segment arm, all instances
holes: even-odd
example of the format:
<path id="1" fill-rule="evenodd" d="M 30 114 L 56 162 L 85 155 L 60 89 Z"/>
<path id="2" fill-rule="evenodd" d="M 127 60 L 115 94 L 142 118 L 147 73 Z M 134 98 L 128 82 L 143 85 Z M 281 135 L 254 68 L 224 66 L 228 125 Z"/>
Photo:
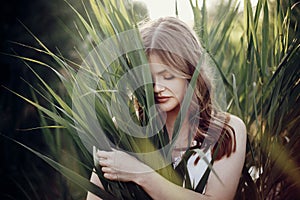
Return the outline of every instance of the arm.
<path id="1" fill-rule="evenodd" d="M 210 175 L 207 184 L 206 194 L 213 196 L 217 199 L 233 199 L 238 185 L 242 169 L 244 164 L 246 149 L 246 142 L 247 138 L 246 129 L 245 125 L 242 120 L 235 116 L 231 115 L 230 119 L 229 124 L 234 128 L 236 136 L 236 151 L 232 153 L 231 157 L 225 157 L 221 160 L 215 161 L 213 167 L 224 184 L 220 183 L 214 173 L 210 173 Z"/>
<path id="2" fill-rule="evenodd" d="M 156 173 L 155 172 L 141 176 L 137 179 L 136 183 L 142 186 L 145 191 L 150 194 L 153 199 L 233 199 L 238 185 L 241 173 L 245 158 L 246 142 L 246 128 L 243 122 L 239 118 L 235 116 L 231 116 L 231 119 L 229 123 L 234 129 L 236 134 L 236 151 L 232 153 L 231 157 L 225 157 L 222 159 L 214 162 L 213 167 L 217 174 L 220 178 L 224 184 L 219 181 L 215 174 L 211 172 L 207 183 L 206 190 L 205 194 L 200 194 L 191 190 L 188 190 L 171 183 Z"/>
<path id="3" fill-rule="evenodd" d="M 100 165 L 103 166 L 104 177 L 111 180 L 126 181 L 132 181 L 139 185 L 154 199 L 233 199 L 239 180 L 245 157 L 246 137 L 246 129 L 244 123 L 238 118 L 232 115 L 229 124 L 234 128 L 236 135 L 236 151 L 232 153 L 230 157 L 225 157 L 218 161 L 214 161 L 213 168 L 224 184 L 221 183 L 213 173 L 210 173 L 206 187 L 206 191 L 205 194 L 201 194 L 176 185 L 167 180 L 146 165 L 142 163 L 135 158 L 121 151 L 115 151 L 111 152 L 99 151 L 98 154 L 100 158 Z"/>

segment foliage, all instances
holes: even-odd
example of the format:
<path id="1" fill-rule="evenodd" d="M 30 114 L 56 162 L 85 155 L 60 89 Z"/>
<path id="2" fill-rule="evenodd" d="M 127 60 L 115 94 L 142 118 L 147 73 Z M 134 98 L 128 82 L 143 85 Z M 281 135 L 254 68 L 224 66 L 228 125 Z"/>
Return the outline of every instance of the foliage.
<path id="1" fill-rule="evenodd" d="M 121 109 L 123 104 L 129 104 L 133 118 L 135 97 L 145 109 L 144 114 L 145 119 L 142 123 L 148 123 L 152 126 L 141 134 L 147 135 L 154 128 L 156 117 L 146 111 L 154 112 L 149 108 L 154 104 L 152 84 L 147 84 L 137 93 L 133 87 L 138 82 L 126 83 L 127 88 L 131 88 L 134 95 L 125 95 L 127 91 L 119 89 L 118 80 L 134 66 L 145 65 L 147 61 L 140 40 L 134 19 L 138 15 L 128 14 L 126 5 L 117 1 L 95 1 L 91 0 L 89 6 L 83 4 L 85 14 L 80 13 L 71 3 L 66 2 L 74 12 L 80 21 L 78 35 L 84 40 L 79 44 L 84 44 L 78 50 L 78 57 L 82 59 L 82 65 L 67 59 L 59 54 L 53 52 L 37 37 L 31 31 L 25 27 L 42 49 L 27 45 L 21 45 L 52 58 L 51 62 L 24 56 L 13 55 L 22 60 L 41 83 L 41 87 L 37 88 L 29 84 L 33 91 L 46 103 L 42 104 L 35 98 L 31 99 L 11 91 L 38 109 L 42 116 L 50 117 L 50 122 L 42 119 L 43 128 L 53 154 L 59 157 L 55 160 L 45 156 L 31 148 L 22 145 L 74 182 L 87 191 L 90 191 L 106 199 L 141 198 L 147 198 L 146 193 L 136 185 L 130 183 L 112 182 L 104 179 L 98 167 L 93 165 L 91 158 L 83 144 L 91 151 L 93 146 L 103 149 L 111 148 L 100 141 L 105 141 L 105 137 L 109 138 L 116 148 L 120 147 L 131 152 L 143 153 L 149 147 L 153 150 L 152 143 L 147 138 L 143 140 L 134 137 L 128 136 L 115 126 L 111 114 L 113 110 L 107 106 L 113 101 Z M 100 189 L 72 169 L 60 164 L 66 164 L 64 159 L 60 159 L 60 155 L 61 137 L 56 138 L 49 135 L 48 128 L 65 129 L 73 135 L 77 150 L 86 155 L 83 163 L 79 164 L 91 171 L 94 166 L 107 191 Z M 119 33 L 131 31 L 129 37 L 133 34 L 137 35 L 133 41 L 127 40 L 127 44 L 136 43 L 138 48 L 136 52 L 124 52 L 125 56 L 121 54 L 111 63 L 105 63 L 109 56 L 114 53 L 107 54 L 97 52 L 93 56 L 93 51 L 100 44 L 100 51 L 110 50 L 116 50 L 121 42 Z M 60 93 L 31 67 L 32 64 L 38 64 L 51 70 L 59 78 L 64 91 Z M 142 77 L 142 84 L 146 81 L 151 83 L 150 73 L 139 74 L 132 76 L 136 78 Z M 97 113 L 96 119 L 102 126 L 94 129 L 92 122 L 93 110 Z M 89 108 L 94 102 L 88 101 L 96 95 L 95 110 Z M 114 45 L 115 49 L 104 49 L 103 44 Z M 123 117 L 115 116 L 118 124 L 124 123 Z M 79 71 L 84 71 L 84 76 L 78 78 Z M 161 172 L 168 176 L 169 171 L 162 169 Z M 90 50 L 92 57 L 85 55 Z M 107 43 L 107 38 L 111 38 L 111 43 Z M 92 88 L 92 83 L 96 83 L 96 88 Z M 81 138 L 83 145 L 79 139 L 77 132 Z M 81 93 L 83 89 L 88 93 Z"/>
<path id="2" fill-rule="evenodd" d="M 299 77 L 300 72 L 299 61 L 299 25 L 297 19 L 299 19 L 299 2 L 291 3 L 279 1 L 258 1 L 257 5 L 253 8 L 249 0 L 245 0 L 243 13 L 240 13 L 232 0 L 228 4 L 220 3 L 214 16 L 208 15 L 204 0 L 202 7 L 190 1 L 193 8 L 195 19 L 195 28 L 201 41 L 210 53 L 214 55 L 215 61 L 221 72 L 229 94 L 228 99 L 229 104 L 228 111 L 241 117 L 246 123 L 249 136 L 248 145 L 248 155 L 243 172 L 243 176 L 236 197 L 238 199 L 295 199 L 300 190 L 299 156 L 295 153 L 299 148 L 299 114 L 300 110 L 299 101 Z M 211 16 L 213 20 L 208 21 Z"/>
<path id="3" fill-rule="evenodd" d="M 299 30 L 298 26 L 299 12 L 299 3 L 259 0 L 254 11 L 249 0 L 244 0 L 245 7 L 241 14 L 233 1 L 227 3 L 221 2 L 212 15 L 206 8 L 206 0 L 200 7 L 196 1 L 189 0 L 194 13 L 195 25 L 195 30 L 202 44 L 212 56 L 221 74 L 228 93 L 228 111 L 239 116 L 245 121 L 249 135 L 247 157 L 239 187 L 237 192 L 236 199 L 295 199 L 299 193 L 300 184 L 299 163 L 300 159 L 297 153 L 299 146 L 299 123 L 300 118 L 299 93 Z M 55 138 L 47 128 L 56 128 L 56 135 L 69 133 L 85 134 L 96 141 L 87 140 L 82 143 L 74 134 L 70 146 L 76 145 L 72 152 L 81 152 L 77 166 L 91 172 L 94 163 L 83 145 L 91 147 L 98 142 L 90 125 L 88 116 L 90 111 L 79 104 L 72 107 L 74 85 L 83 88 L 76 78 L 78 71 L 85 70 L 91 79 L 96 82 L 100 79 L 96 89 L 87 93 L 85 97 L 94 96 L 98 119 L 104 129 L 103 133 L 111 133 L 109 140 L 113 142 L 120 142 L 118 145 L 130 151 L 146 152 L 152 149 L 152 145 L 148 140 L 142 141 L 127 136 L 115 126 L 108 103 L 115 101 L 116 105 L 121 102 L 130 105 L 132 118 L 136 119 L 133 106 L 135 98 L 125 95 L 119 98 L 114 89 L 118 87 L 117 83 L 119 78 L 135 66 L 142 65 L 147 62 L 141 50 L 122 55 L 107 68 L 103 68 L 105 74 L 98 72 L 99 68 L 95 67 L 91 59 L 87 59 L 87 53 L 106 39 L 124 31 L 134 29 L 136 25 L 132 18 L 139 18 L 134 13 L 126 11 L 126 6 L 119 1 L 103 1 L 90 0 L 90 5 L 82 4 L 84 9 L 80 11 L 71 4 L 69 5 L 76 15 L 76 26 L 80 39 L 71 34 L 81 46 L 76 49 L 75 61 L 68 60 L 59 53 L 54 53 L 39 39 L 32 34 L 40 48 L 24 45 L 42 55 L 50 57 L 51 61 L 45 62 L 38 58 L 31 58 L 27 56 L 15 56 L 21 58 L 41 83 L 41 87 L 32 87 L 38 98 L 31 99 L 18 95 L 51 118 L 41 122 L 53 154 L 59 154 L 59 149 L 63 142 L 59 137 Z M 147 197 L 140 188 L 133 184 L 115 183 L 105 181 L 100 170 L 96 172 L 102 180 L 108 192 L 103 191 L 91 184 L 77 169 L 67 166 L 69 162 L 63 159 L 55 161 L 35 150 L 25 147 L 83 188 L 108 199 L 115 198 L 133 198 L 132 191 L 138 199 Z M 151 86 L 147 85 L 134 93 L 132 86 L 136 82 L 130 82 L 126 86 L 130 88 L 143 107 L 146 114 L 144 125 L 151 124 L 151 116 L 155 116 L 149 109 L 153 103 Z M 58 87 L 64 89 L 60 92 L 38 72 L 32 68 L 32 64 L 37 64 L 51 69 L 59 79 Z M 169 169 L 160 171 L 164 176 L 169 177 L 173 175 Z M 100 54 L 94 57 L 100 63 L 105 60 Z M 141 74 L 142 82 L 150 78 L 146 75 Z M 150 149 L 139 149 L 141 143 Z M 160 143 L 164 144 L 163 138 L 159 138 Z M 120 42 L 116 37 L 115 46 Z M 120 116 L 118 123 L 122 123 Z M 73 112 L 75 107 L 78 112 Z M 139 45 L 139 40 L 135 41 Z"/>
<path id="4" fill-rule="evenodd" d="M 66 34 L 66 29 L 62 29 L 61 18 L 67 24 L 73 24 L 72 20 L 77 20 L 70 15 L 71 11 L 67 4 L 61 4 L 60 0 L 47 1 L 43 0 L 33 0 L 29 2 L 17 0 L 1 2 L 1 25 L 0 30 L 1 40 L 0 49 L 1 47 L 0 62 L 1 67 L 0 80 L 0 115 L 1 119 L 0 126 L 0 133 L 16 140 L 54 159 L 63 163 L 79 172 L 80 166 L 74 167 L 75 158 L 77 155 L 73 140 L 67 132 L 63 129 L 59 129 L 49 128 L 50 129 L 32 128 L 42 126 L 39 115 L 35 108 L 7 90 L 6 87 L 27 97 L 32 98 L 32 89 L 28 84 L 36 88 L 40 87 L 38 80 L 35 76 L 29 69 L 25 67 L 22 61 L 3 54 L 3 52 L 12 54 L 21 53 L 23 57 L 27 57 L 49 63 L 53 62 L 48 57 L 38 52 L 19 44 L 29 44 L 33 46 L 38 46 L 37 42 L 32 37 L 22 25 L 23 22 L 44 41 L 46 46 L 50 49 L 60 48 L 60 52 L 71 58 L 75 51 L 71 49 L 73 45 L 73 38 Z M 85 197 L 85 192 L 79 190 L 77 186 L 69 182 L 56 171 L 46 163 L 28 151 L 1 136 L 0 143 L 2 164 L 0 170 L 0 174 L 1 178 L 0 183 L 0 199 L 78 199 Z M 49 70 L 33 64 L 39 74 L 50 82 L 55 91 L 59 93 L 58 82 L 54 74 Z M 47 104 L 36 93 L 36 98 L 41 105 Z M 54 125 L 53 121 L 47 118 L 43 117 L 47 125 Z M 81 3 L 71 2 L 77 9 L 81 10 Z M 79 151 L 79 156 L 81 160 L 86 160 Z M 87 171 L 81 171 L 88 176 Z"/>

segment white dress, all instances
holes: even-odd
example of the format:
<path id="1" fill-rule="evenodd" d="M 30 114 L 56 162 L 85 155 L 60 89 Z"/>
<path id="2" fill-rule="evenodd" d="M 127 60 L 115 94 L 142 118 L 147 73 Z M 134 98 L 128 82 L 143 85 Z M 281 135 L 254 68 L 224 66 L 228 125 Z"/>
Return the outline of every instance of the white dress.
<path id="1" fill-rule="evenodd" d="M 212 159 L 212 154 L 210 150 L 206 151 L 205 154 L 202 150 L 198 149 L 188 158 L 186 165 L 186 169 L 187 173 L 183 175 L 183 187 L 187 187 L 186 186 L 187 181 L 189 181 L 190 189 L 196 190 L 198 185 L 206 172 L 207 174 L 208 177 L 210 170 L 209 164 L 210 166 Z M 185 151 L 180 152 L 182 155 L 174 158 L 173 166 L 174 170 L 179 164 L 182 160 L 182 156 L 184 155 Z M 205 189 L 204 187 L 202 191 L 199 192 L 203 193 Z"/>

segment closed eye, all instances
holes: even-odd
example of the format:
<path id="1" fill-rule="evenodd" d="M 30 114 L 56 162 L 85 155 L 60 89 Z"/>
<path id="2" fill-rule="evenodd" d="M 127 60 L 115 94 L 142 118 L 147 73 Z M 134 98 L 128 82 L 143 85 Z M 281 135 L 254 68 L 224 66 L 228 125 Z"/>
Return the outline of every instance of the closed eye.
<path id="1" fill-rule="evenodd" d="M 162 77 L 166 80 L 170 80 L 174 78 L 175 78 L 175 76 L 171 74 L 166 74 Z"/>

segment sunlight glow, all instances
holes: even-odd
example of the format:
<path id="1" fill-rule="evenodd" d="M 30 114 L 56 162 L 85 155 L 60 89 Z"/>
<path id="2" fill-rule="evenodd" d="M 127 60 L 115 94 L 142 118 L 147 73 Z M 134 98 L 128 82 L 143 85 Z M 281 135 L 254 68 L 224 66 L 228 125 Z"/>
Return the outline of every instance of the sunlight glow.
<path id="1" fill-rule="evenodd" d="M 175 16 L 175 0 L 138 0 L 136 1 L 141 1 L 145 3 L 147 5 L 151 19 L 154 19 L 165 16 Z M 189 0 L 177 0 L 178 8 L 178 14 L 180 19 L 184 21 L 189 21 L 193 20 L 193 15 L 192 8 L 191 8 Z M 206 1 L 207 5 L 207 9 L 210 10 L 214 8 L 220 1 L 218 0 L 208 0 L 210 1 Z M 251 0 L 252 7 L 256 5 L 258 0 Z M 242 10 L 243 8 L 243 0 L 240 0 L 240 8 L 238 9 Z M 202 5 L 202 1 L 198 0 L 199 6 L 200 5 Z M 191 1 L 195 4 L 197 0 L 193 0 Z"/>

